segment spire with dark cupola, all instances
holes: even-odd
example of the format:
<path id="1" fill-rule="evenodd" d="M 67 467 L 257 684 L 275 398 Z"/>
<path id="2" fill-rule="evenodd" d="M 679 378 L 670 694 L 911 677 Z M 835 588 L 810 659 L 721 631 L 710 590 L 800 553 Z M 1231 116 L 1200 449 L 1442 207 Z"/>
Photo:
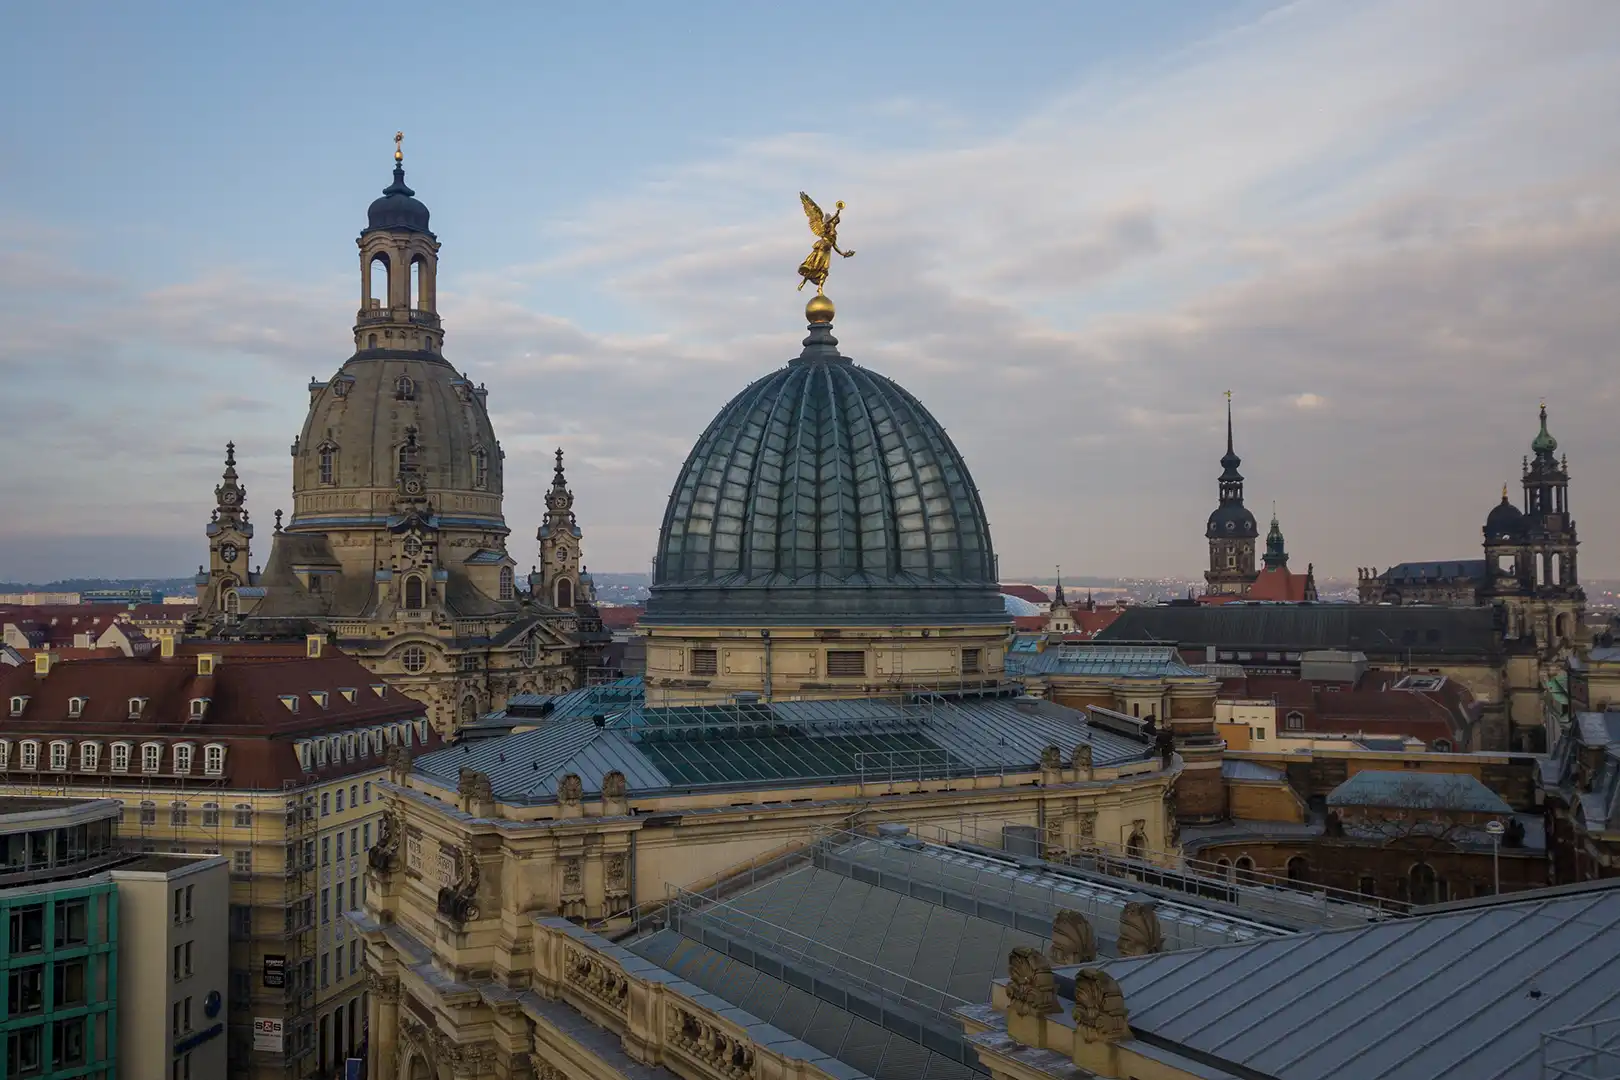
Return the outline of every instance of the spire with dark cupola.
<path id="1" fill-rule="evenodd" d="M 1220 460 L 1222 468 L 1218 483 L 1219 503 L 1207 520 L 1206 535 L 1210 550 L 1210 568 L 1205 575 L 1209 592 L 1221 594 L 1242 594 L 1257 576 L 1254 559 L 1258 529 L 1255 517 L 1244 505 L 1243 477 L 1239 470 L 1241 459 L 1234 450 L 1231 392 L 1227 390 L 1227 450 Z"/>

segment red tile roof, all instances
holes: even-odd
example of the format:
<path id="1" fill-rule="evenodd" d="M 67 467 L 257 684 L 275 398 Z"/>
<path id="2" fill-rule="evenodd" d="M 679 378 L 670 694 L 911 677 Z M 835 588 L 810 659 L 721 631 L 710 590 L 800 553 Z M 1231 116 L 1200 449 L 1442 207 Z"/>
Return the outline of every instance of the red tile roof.
<path id="1" fill-rule="evenodd" d="M 211 676 L 199 676 L 196 658 L 185 656 L 164 660 L 157 656 L 57 661 L 47 676 L 36 676 L 32 665 L 0 669 L 0 738 L 80 739 L 220 743 L 227 747 L 226 782 L 237 788 L 274 789 L 290 778 L 305 781 L 375 768 L 381 760 L 374 756 L 327 767 L 316 774 L 302 771 L 295 752 L 296 740 L 423 718 L 425 706 L 388 686 L 380 696 L 371 688 L 380 681 L 356 661 L 329 648 L 323 658 L 242 656 L 217 647 L 206 651 L 224 654 Z M 193 719 L 190 706 L 193 699 L 208 699 L 205 715 Z M 146 698 L 139 718 L 129 718 L 131 698 Z M 20 716 L 10 716 L 13 696 L 27 698 Z M 111 754 L 103 750 L 98 774 L 110 775 Z M 80 716 L 69 717 L 69 698 L 83 698 Z M 296 699 L 298 711 L 293 713 L 282 701 L 283 695 Z M 19 770 L 15 752 L 7 760 L 13 778 Z M 313 695 L 325 692 L 324 706 Z M 194 775 L 201 774 L 200 751 Z M 353 702 L 340 691 L 352 689 Z M 439 745 L 430 731 L 429 747 Z"/>
<path id="2" fill-rule="evenodd" d="M 1250 600 L 1293 602 L 1302 602 L 1308 599 L 1308 575 L 1294 573 L 1285 567 L 1264 568 L 1243 598 Z"/>
<path id="3" fill-rule="evenodd" d="M 1447 678 L 1437 691 L 1427 692 L 1393 688 L 1401 673 L 1369 669 L 1356 684 L 1310 681 L 1282 676 L 1252 676 L 1222 679 L 1221 697 L 1272 700 L 1278 709 L 1279 732 L 1286 734 L 1288 730 L 1283 724 L 1289 711 L 1303 713 L 1303 731 L 1308 733 L 1410 736 L 1431 744 L 1442 738 L 1458 746 L 1464 725 L 1478 709 L 1472 694 L 1461 684 Z"/>
<path id="4" fill-rule="evenodd" d="M 1026 633 L 1039 633 L 1044 631 L 1046 623 L 1046 615 L 1033 615 L 1031 616 L 1013 616 L 1013 624 L 1015 631 Z"/>
<path id="5" fill-rule="evenodd" d="M 643 606 L 623 605 L 625 606 L 598 606 L 598 611 L 603 627 L 608 630 L 623 630 L 632 628 L 637 625 L 645 610 Z"/>

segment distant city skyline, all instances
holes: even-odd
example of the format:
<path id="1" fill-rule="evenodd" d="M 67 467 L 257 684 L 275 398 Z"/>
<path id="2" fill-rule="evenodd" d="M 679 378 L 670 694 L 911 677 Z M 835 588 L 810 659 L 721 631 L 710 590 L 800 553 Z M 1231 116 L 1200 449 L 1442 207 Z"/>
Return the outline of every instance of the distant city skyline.
<path id="1" fill-rule="evenodd" d="M 846 203 L 841 240 L 858 251 L 830 280 L 844 352 L 907 386 L 942 421 L 974 471 L 1003 567 L 1082 564 L 1129 576 L 1197 579 L 1224 441 L 1223 391 L 1231 389 L 1249 507 L 1264 524 L 1275 501 L 1294 569 L 1351 579 L 1357 566 L 1480 557 L 1480 526 L 1506 482 L 1514 494 L 1542 397 L 1570 467 L 1584 578 L 1620 577 L 1620 498 L 1602 470 L 1619 455 L 1620 131 L 1608 116 L 1620 93 L 1620 7 L 1595 1 L 1393 0 L 1355 5 L 1228 0 L 1205 4 L 1032 4 L 993 18 L 978 4 L 821 5 L 809 37 L 802 12 L 713 3 L 685 13 L 678 42 L 659 24 L 516 6 L 450 14 L 402 1 L 390 17 L 425 27 L 419 67 L 366 76 L 375 11 L 359 7 L 105 9 L 93 21 L 70 9 L 17 7 L 0 14 L 0 93 L 31 105 L 0 116 L 8 157 L 0 172 L 0 370 L 8 465 L 0 477 L 0 581 L 189 573 L 199 562 L 225 441 L 234 439 L 264 561 L 274 509 L 291 509 L 288 449 L 305 415 L 307 377 L 328 378 L 345 358 L 356 301 L 353 238 L 387 177 L 394 130 L 405 129 L 406 167 L 444 245 L 440 292 L 449 359 L 484 385 L 505 460 L 510 553 L 529 566 L 554 447 L 565 448 L 588 567 L 632 573 L 648 566 L 670 486 L 688 450 L 731 393 L 793 356 L 804 333 L 794 268 L 809 246 L 797 192 Z"/>

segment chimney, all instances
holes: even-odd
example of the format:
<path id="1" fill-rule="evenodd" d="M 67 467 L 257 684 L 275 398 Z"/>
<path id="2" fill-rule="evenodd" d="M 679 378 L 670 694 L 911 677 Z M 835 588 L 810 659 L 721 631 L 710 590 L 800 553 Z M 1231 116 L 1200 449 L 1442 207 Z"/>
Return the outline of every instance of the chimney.
<path id="1" fill-rule="evenodd" d="M 34 670 L 37 677 L 45 677 L 49 675 L 56 662 L 56 656 L 47 649 L 43 649 L 34 656 Z"/>
<path id="2" fill-rule="evenodd" d="M 172 659 L 175 655 L 175 651 L 176 639 L 174 633 L 163 633 L 159 641 L 160 658 L 165 659 Z"/>
<path id="3" fill-rule="evenodd" d="M 317 659 L 321 658 L 324 641 L 323 635 L 318 634 L 310 634 L 306 636 L 306 657 L 310 659 Z"/>

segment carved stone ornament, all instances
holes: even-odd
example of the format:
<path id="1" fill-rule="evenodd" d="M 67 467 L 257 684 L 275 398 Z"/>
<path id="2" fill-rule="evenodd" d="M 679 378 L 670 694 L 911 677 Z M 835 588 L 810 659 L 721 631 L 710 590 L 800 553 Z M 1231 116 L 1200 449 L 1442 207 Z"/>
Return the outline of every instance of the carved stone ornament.
<path id="1" fill-rule="evenodd" d="M 400 1001 L 401 989 L 400 982 L 397 977 L 385 976 L 375 972 L 367 972 L 367 984 L 370 994 L 382 1004 L 396 1004 Z"/>
<path id="2" fill-rule="evenodd" d="M 1051 950 L 1051 962 L 1058 965 L 1070 965 L 1090 962 L 1096 959 L 1097 947 L 1095 931 L 1083 914 L 1074 910 L 1064 909 L 1058 911 L 1054 917 Z"/>
<path id="3" fill-rule="evenodd" d="M 1044 848 L 1043 857 L 1049 860 L 1060 860 L 1067 854 L 1064 843 L 1065 820 L 1062 814 L 1050 810 L 1045 822 Z"/>
<path id="4" fill-rule="evenodd" d="M 391 807 L 380 816 L 376 843 L 368 850 L 368 862 L 372 869 L 380 874 L 388 874 L 396 867 L 402 832 L 399 812 Z"/>
<path id="5" fill-rule="evenodd" d="M 604 799 L 624 799 L 627 794 L 627 781 L 623 773 L 617 770 L 612 770 L 605 774 L 602 780 L 601 789 Z"/>
<path id="6" fill-rule="evenodd" d="M 666 1007 L 666 1041 L 671 1045 L 723 1077 L 739 1080 L 754 1076 L 755 1050 L 751 1043 L 735 1036 L 697 1013 L 677 1005 Z"/>
<path id="7" fill-rule="evenodd" d="M 385 764 L 390 771 L 402 777 L 409 774 L 411 766 L 412 756 L 409 749 L 403 745 L 395 744 L 387 748 L 384 757 Z"/>
<path id="8" fill-rule="evenodd" d="M 1009 957 L 1007 990 L 1010 1010 L 1019 1015 L 1043 1015 L 1059 1011 L 1056 995 L 1055 983 L 1050 962 L 1039 950 L 1027 947 L 1019 947 L 1012 950 Z"/>
<path id="9" fill-rule="evenodd" d="M 570 948 L 565 950 L 564 963 L 564 977 L 567 982 L 598 1003 L 617 1013 L 623 1014 L 628 1011 L 629 981 L 625 975 L 589 953 Z"/>
<path id="10" fill-rule="evenodd" d="M 1078 817 L 1079 835 L 1083 841 L 1095 841 L 1096 833 L 1097 813 L 1088 811 L 1080 813 Z"/>
<path id="11" fill-rule="evenodd" d="M 1126 902 L 1120 917 L 1117 950 L 1120 957 L 1128 957 L 1161 953 L 1164 948 L 1164 934 L 1156 912 L 1151 904 L 1138 901 Z"/>
<path id="12" fill-rule="evenodd" d="M 612 853 L 606 856 L 605 864 L 607 885 L 609 889 L 620 890 L 626 887 L 627 856 L 622 853 Z"/>
<path id="13" fill-rule="evenodd" d="M 1165 829 L 1169 845 L 1173 847 L 1179 843 L 1178 805 L 1176 787 L 1172 784 L 1166 788 L 1163 801 L 1166 824 Z"/>
<path id="14" fill-rule="evenodd" d="M 564 858 L 562 864 L 563 874 L 562 891 L 564 898 L 583 894 L 582 879 L 582 856 L 570 856 Z"/>
<path id="15" fill-rule="evenodd" d="M 1041 751 L 1040 765 L 1042 769 L 1054 770 L 1062 768 L 1062 758 L 1060 748 L 1055 745 L 1049 745 Z"/>
<path id="16" fill-rule="evenodd" d="M 452 883 L 439 890 L 437 908 L 439 914 L 459 926 L 477 919 L 480 913 L 476 900 L 481 874 L 473 847 L 464 844 L 455 851 L 456 877 Z"/>
<path id="17" fill-rule="evenodd" d="M 1071 767 L 1077 770 L 1089 770 L 1093 768 L 1093 748 L 1091 744 L 1086 742 L 1080 742 L 1075 745 L 1071 754 Z"/>
<path id="18" fill-rule="evenodd" d="M 579 804 L 583 798 L 583 785 L 580 776 L 570 773 L 563 776 L 558 785 L 558 799 L 560 803 L 569 804 Z"/>
<path id="19" fill-rule="evenodd" d="M 1123 993 L 1116 980 L 1102 970 L 1087 968 L 1076 973 L 1075 980 L 1075 1002 L 1073 1014 L 1077 1028 L 1083 1039 L 1089 1043 L 1116 1041 L 1130 1036 L 1127 1009 Z"/>
<path id="20" fill-rule="evenodd" d="M 458 783 L 458 795 L 480 801 L 493 801 L 493 793 L 491 783 L 487 775 L 479 771 L 464 767 L 460 772 Z"/>

